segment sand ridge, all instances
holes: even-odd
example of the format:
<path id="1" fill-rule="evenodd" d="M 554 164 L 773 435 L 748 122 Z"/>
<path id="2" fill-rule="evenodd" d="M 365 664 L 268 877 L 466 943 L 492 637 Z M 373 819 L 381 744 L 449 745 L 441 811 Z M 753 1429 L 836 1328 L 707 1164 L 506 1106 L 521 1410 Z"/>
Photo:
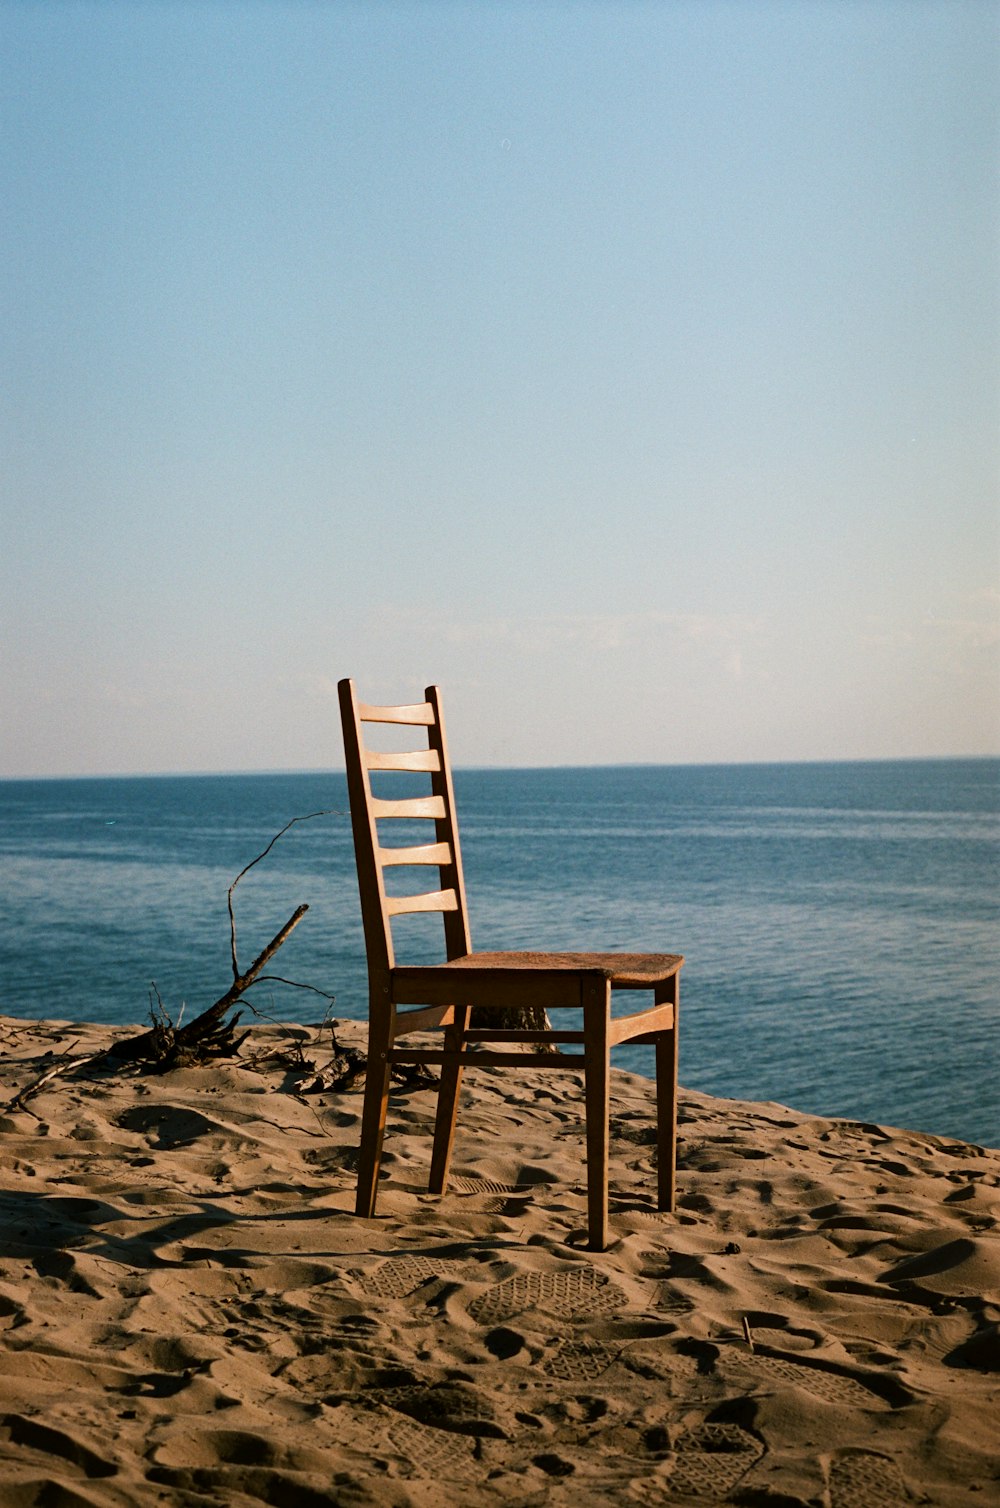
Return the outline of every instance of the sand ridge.
<path id="1" fill-rule="evenodd" d="M 90 1079 L 54 1079 L 22 1108 L 0 1114 L 0 1505 L 329 1505 L 730 1504 L 843 1508 L 1000 1503 L 1000 1153 L 926 1135 L 682 1093 L 677 1216 L 655 1211 L 651 1083 L 623 1072 L 613 1078 L 611 1248 L 587 1252 L 580 1076 L 479 1069 L 467 1076 L 450 1191 L 442 1201 L 426 1194 L 433 1095 L 401 1091 L 392 1097 L 378 1216 L 369 1223 L 352 1215 L 360 1095 L 296 1093 L 287 1050 L 320 1048 L 313 1028 L 257 1026 L 241 1060 L 154 1077 L 96 1067 Z M 108 1027 L 0 1020 L 0 1104 L 67 1054 L 100 1048 L 116 1035 Z M 362 1046 L 362 1027 L 345 1023 L 338 1034 Z"/>

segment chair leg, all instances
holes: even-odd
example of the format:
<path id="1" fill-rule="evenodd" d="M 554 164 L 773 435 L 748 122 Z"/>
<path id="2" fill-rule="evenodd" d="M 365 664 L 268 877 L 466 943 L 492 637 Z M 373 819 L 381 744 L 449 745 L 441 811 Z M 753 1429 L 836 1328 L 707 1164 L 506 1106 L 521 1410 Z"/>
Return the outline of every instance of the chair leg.
<path id="1" fill-rule="evenodd" d="M 462 1059 L 465 1049 L 465 1034 L 469 1024 L 470 1010 L 469 1006 L 455 1006 L 454 1011 L 454 1024 L 445 1031 L 445 1049 L 456 1054 L 442 1065 L 436 1115 L 429 1185 L 429 1193 L 441 1195 L 446 1191 L 457 1116 L 460 1088 L 464 1065 Z"/>
<path id="2" fill-rule="evenodd" d="M 604 982 L 603 987 L 587 983 L 584 1001 L 584 1038 L 589 1250 L 605 1251 L 608 1239 L 609 1090 L 610 1084 L 610 987 Z"/>
<path id="3" fill-rule="evenodd" d="M 674 1010 L 674 1021 L 672 1029 L 657 1036 L 655 1047 L 657 1119 L 657 1201 L 659 1210 L 673 1212 L 675 1205 L 675 1180 L 677 1132 L 676 1127 L 677 1109 L 679 1027 L 679 978 L 676 974 L 656 995 L 656 1004 L 672 999 Z"/>
<path id="4" fill-rule="evenodd" d="M 374 1214 L 385 1124 L 387 1112 L 389 1083 L 389 1064 L 388 1057 L 392 1033 L 392 1017 L 380 1001 L 377 1006 L 373 1003 L 370 1017 L 367 1067 L 365 1083 L 356 1202 L 356 1215 L 370 1219 Z"/>

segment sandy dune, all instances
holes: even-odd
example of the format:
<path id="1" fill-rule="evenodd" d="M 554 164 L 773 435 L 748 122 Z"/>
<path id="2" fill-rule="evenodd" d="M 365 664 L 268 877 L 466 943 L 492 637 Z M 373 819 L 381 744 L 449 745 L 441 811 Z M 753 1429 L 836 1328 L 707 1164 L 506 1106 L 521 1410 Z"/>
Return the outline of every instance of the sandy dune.
<path id="1" fill-rule="evenodd" d="M 257 1027 L 240 1063 L 155 1077 L 97 1069 L 89 1080 L 55 1078 L 21 1109 L 0 1113 L 0 1506 L 12 1505 L 421 1505 L 731 1504 L 841 1508 L 1000 1503 L 1000 1153 L 910 1132 L 804 1116 L 779 1106 L 682 1096 L 679 1214 L 660 1217 L 652 1204 L 651 1084 L 621 1073 L 613 1085 L 612 1248 L 587 1253 L 579 1078 L 481 1069 L 467 1079 L 452 1188 L 442 1201 L 425 1195 L 432 1097 L 424 1090 L 394 1097 L 378 1219 L 364 1223 L 351 1214 L 360 1096 L 297 1093 L 287 1054 L 297 1041 L 321 1062 L 325 1054 L 316 1029 Z M 106 1045 L 109 1028 L 0 1021 L 0 1104 L 68 1053 Z"/>

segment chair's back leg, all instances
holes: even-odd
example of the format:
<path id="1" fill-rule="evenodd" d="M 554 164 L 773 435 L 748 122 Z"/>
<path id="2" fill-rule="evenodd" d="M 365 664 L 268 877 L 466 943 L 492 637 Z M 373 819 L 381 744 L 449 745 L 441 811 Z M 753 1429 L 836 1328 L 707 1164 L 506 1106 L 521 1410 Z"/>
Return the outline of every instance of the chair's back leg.
<path id="1" fill-rule="evenodd" d="M 600 1252 L 606 1249 L 608 1236 L 609 1092 L 610 1084 L 610 985 L 604 980 L 590 981 L 584 981 L 584 1049 L 589 1249 Z"/>
<path id="2" fill-rule="evenodd" d="M 676 1143 L 679 1029 L 679 974 L 675 973 L 671 979 L 657 989 L 654 996 L 657 1004 L 672 1000 L 674 1011 L 673 1029 L 657 1035 L 655 1047 L 657 1120 L 657 1193 L 659 1210 L 673 1212 L 675 1204 Z"/>
<path id="3" fill-rule="evenodd" d="M 463 1070 L 462 1056 L 465 1050 L 465 1037 L 471 1012 L 469 1006 L 454 1006 L 454 1024 L 446 1029 L 444 1036 L 444 1048 L 456 1055 L 442 1065 L 436 1114 L 429 1186 L 431 1194 L 442 1194 L 446 1192 L 458 1107 L 459 1094 Z"/>
<path id="4" fill-rule="evenodd" d="M 370 1005 L 367 1069 L 365 1083 L 356 1202 L 356 1215 L 369 1219 L 374 1215 L 385 1125 L 387 1113 L 389 1084 L 389 1051 L 392 1039 L 392 1012 L 381 993 L 376 1000 L 373 989 Z"/>

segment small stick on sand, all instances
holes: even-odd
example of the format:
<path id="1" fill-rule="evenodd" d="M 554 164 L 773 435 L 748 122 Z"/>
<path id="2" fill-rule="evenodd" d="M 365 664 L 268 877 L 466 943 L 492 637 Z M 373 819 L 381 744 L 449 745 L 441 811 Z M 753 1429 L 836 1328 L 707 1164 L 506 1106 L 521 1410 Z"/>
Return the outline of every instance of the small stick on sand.
<path id="1" fill-rule="evenodd" d="M 34 1116 L 34 1111 L 27 1111 L 26 1101 L 40 1090 L 45 1084 L 86 1064 L 105 1055 L 104 1050 L 70 1058 L 65 1058 L 38 1078 L 27 1085 L 1 1108 L 5 1113 L 17 1110 L 25 1110 Z"/>
<path id="2" fill-rule="evenodd" d="M 742 1318 L 742 1325 L 745 1340 L 751 1353 L 754 1353 L 754 1343 L 749 1322 L 745 1314 Z"/>

